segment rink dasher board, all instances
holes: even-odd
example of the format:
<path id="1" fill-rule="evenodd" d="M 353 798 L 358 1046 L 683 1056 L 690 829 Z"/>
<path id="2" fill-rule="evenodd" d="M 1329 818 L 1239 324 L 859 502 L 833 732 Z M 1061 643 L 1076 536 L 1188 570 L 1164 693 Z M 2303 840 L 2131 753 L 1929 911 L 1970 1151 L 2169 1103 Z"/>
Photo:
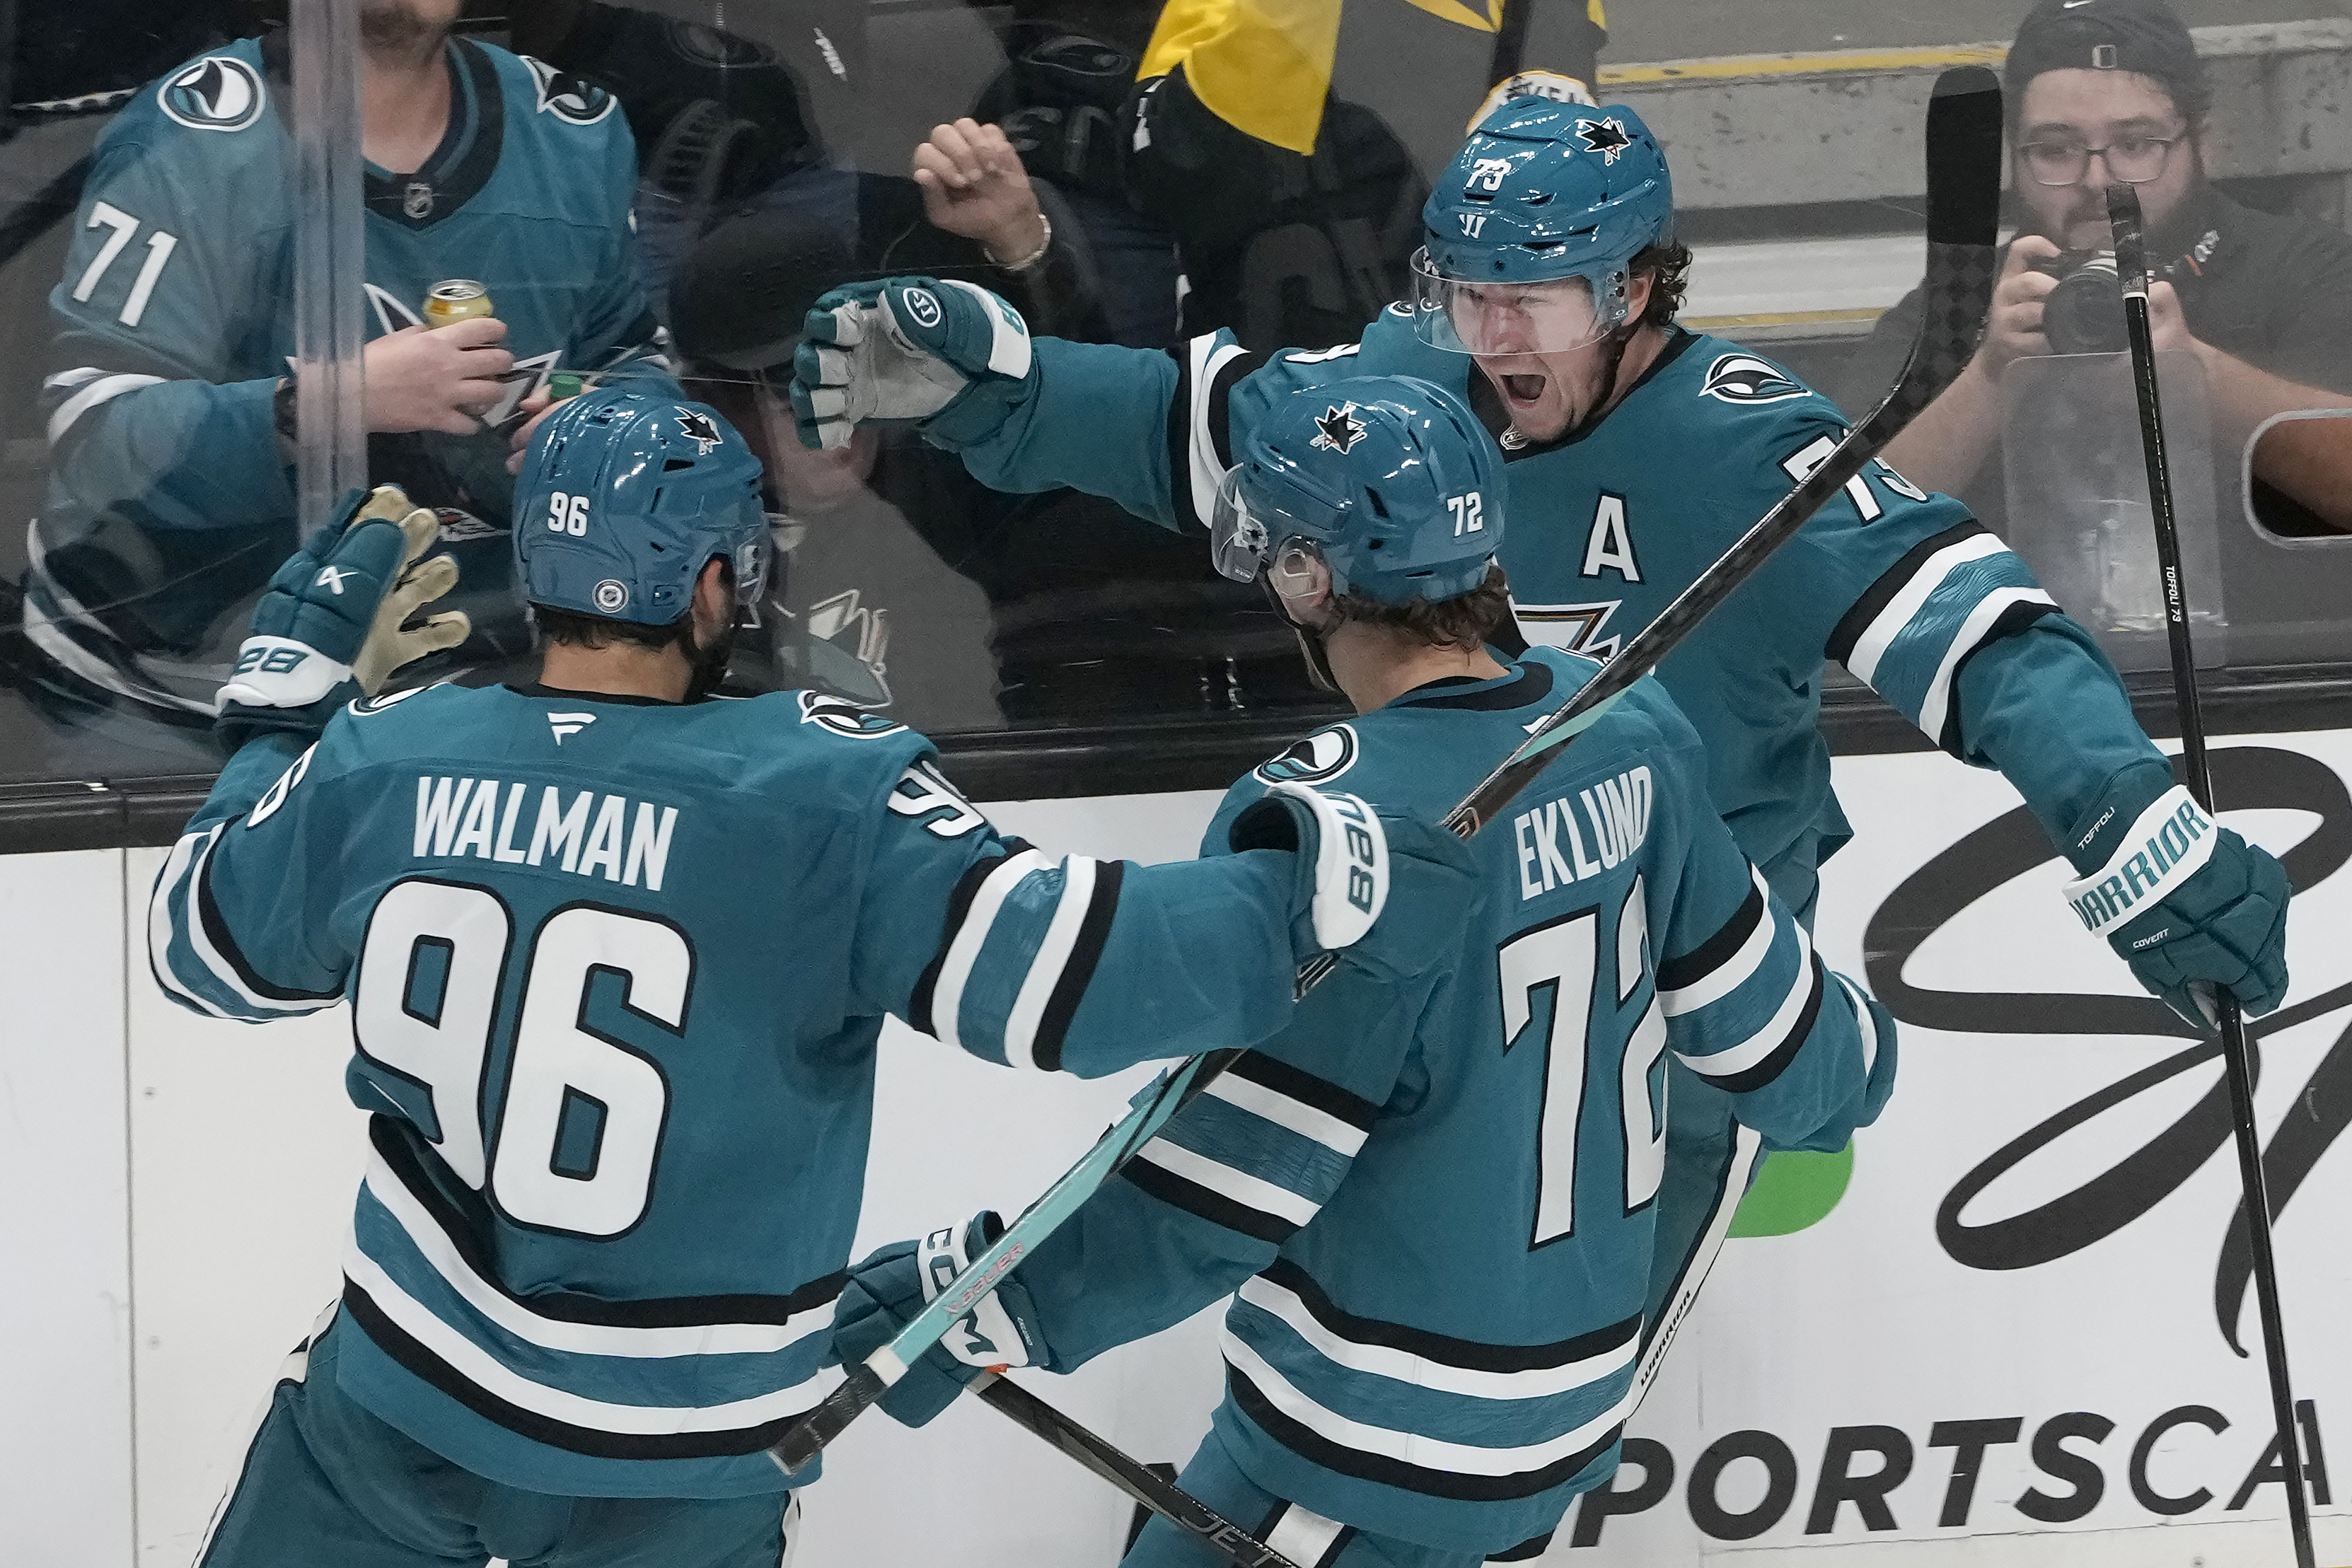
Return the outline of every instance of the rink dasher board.
<path id="1" fill-rule="evenodd" d="M 1860 1141 L 1852 1185 L 1826 1219 L 1792 1236 L 1732 1240 L 1631 1433 L 1672 1455 L 1675 1479 L 1652 1508 L 1599 1520 L 1599 1542 L 1580 1548 L 1572 1511 L 1545 1560 L 1648 1564 L 1731 1555 L 1760 1564 L 1834 1544 L 1841 1563 L 2142 1568 L 2280 1561 L 2283 1508 L 2274 1484 L 2230 1507 L 2267 1443 L 2259 1363 L 2232 1355 L 2214 1323 L 2214 1266 L 2235 1199 L 2234 1172 L 2217 1148 L 2146 1212 L 2032 1268 L 1970 1268 L 1937 1239 L 1937 1209 L 1990 1156 L 2082 1100 L 2181 1050 L 2174 1038 L 1996 1034 L 1909 1024 L 1895 1101 Z M 338 1012 L 260 1030 L 191 1018 L 166 1005 L 146 978 L 144 896 L 157 851 L 72 857 L 122 907 L 131 1145 L 140 1542 L 149 1555 L 190 1543 L 236 1462 L 268 1375 L 331 1288 L 355 1166 L 357 1114 L 338 1103 L 347 1022 Z M 1100 1564 L 1125 1525 L 1125 1502 L 1041 1445 L 1009 1440 L 988 1412 L 959 1412 L 919 1434 L 886 1425 L 840 1459 L 811 1499 L 810 1532 L 877 1564 L 912 1563 L 960 1540 L 975 1563 Z M 886 1049 L 861 1248 L 985 1204 L 1015 1209 L 1117 1113 L 1135 1074 L 1090 1083 L 1016 1076 L 956 1059 L 894 1027 Z M 1857 839 L 1827 866 L 1817 933 L 1829 963 L 1859 975 L 1871 916 L 1925 864 L 2018 805 L 2003 779 L 1925 753 L 1838 759 L 1835 778 Z M 1901 977 L 1925 991 L 2134 994 L 2124 967 L 2081 932 L 2056 895 L 2064 869 L 2046 859 L 1916 936 Z M 1212 1336 L 1197 1320 L 1065 1379 L 1029 1379 L 1142 1459 L 1181 1461 L 1202 1429 L 1220 1385 Z M 2295 1375 L 2335 1458 L 2351 1358 L 2334 1325 L 2352 1253 L 2327 1223 L 2347 1197 L 2342 1159 L 2328 1149 L 2283 1211 L 2278 1243 Z M 2063 1198 L 2169 1129 L 2219 1076 L 2210 1061 L 2132 1096 L 2020 1161 L 1958 1212 L 1964 1227 L 1990 1227 Z M 1218 797 L 1200 792 L 994 805 L 991 816 L 1049 850 L 1171 860 L 1191 851 Z M 2281 852 L 2346 811 L 2352 730 L 2227 737 L 2220 748 L 2273 747 L 2334 784 L 2299 811 L 2222 812 L 2230 824 Z M 2304 890 L 2296 903 L 2290 1006 L 2352 979 L 2328 936 L 2345 929 L 2352 881 L 2340 872 Z M 2068 1521 L 2028 1518 L 2020 1498 L 2078 1491 L 2033 1462 L 2033 1438 L 2052 1419 L 2081 1411 L 2113 1425 L 2104 1440 L 2063 1445 L 2099 1475 L 2096 1503 Z M 2259 1103 L 2267 1140 L 2352 1019 L 2338 1009 L 2269 1038 Z M 1751 1537 L 1719 1540 L 1696 1522 L 1689 1481 L 1710 1447 L 1786 1452 L 1786 1497 L 1769 1510 L 1765 1459 L 1720 1465 L 1700 1511 L 1766 1518 Z M 1854 1451 L 1845 1471 L 1865 1481 L 1889 1448 L 1910 1450 L 1906 1478 L 1879 1490 L 1885 1524 L 1852 1500 L 1817 1521 L 1832 1440 Z M 2018 1440 L 1985 1444 L 1963 1524 L 1941 1525 L 1960 1451 L 1948 1424 L 2016 1420 Z M 2352 1562 L 2352 1521 L 2333 1500 L 2317 1508 L 2323 1562 Z M 886 1506 L 909 1480 L 958 1505 L 912 1511 Z M 2227 1427 L 2176 1423 L 2135 1453 L 2160 1416 L 2201 1406 Z M 1006 1521 L 1001 1552 L 955 1522 L 983 1514 Z M 86 1403 L 73 1416 L 123 1432 L 129 1415 Z M 2142 1501 L 2190 1497 L 2211 1494 L 2177 1515 Z M 27 952 L 25 975 L 72 974 Z"/>

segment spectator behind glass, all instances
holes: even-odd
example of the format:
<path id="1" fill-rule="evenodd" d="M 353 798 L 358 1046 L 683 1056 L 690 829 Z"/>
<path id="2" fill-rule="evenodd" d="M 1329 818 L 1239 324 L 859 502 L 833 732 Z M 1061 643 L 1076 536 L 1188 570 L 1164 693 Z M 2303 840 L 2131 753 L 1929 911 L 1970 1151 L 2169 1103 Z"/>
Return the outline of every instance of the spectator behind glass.
<path id="1" fill-rule="evenodd" d="M 1214 575 L 1201 540 L 1176 538 L 1100 501 L 1071 492 L 1001 496 L 971 480 L 959 459 L 927 446 L 909 430 L 865 426 L 846 449 L 815 454 L 800 445 L 785 391 L 806 310 L 830 287 L 886 269 L 798 213 L 755 207 L 715 227 L 681 263 L 672 285 L 673 329 L 695 394 L 723 409 L 767 463 L 771 506 L 786 515 L 773 592 L 738 663 L 735 685 L 818 685 L 930 730 L 1127 720 L 1319 700 L 1299 677 L 1290 636 L 1254 591 Z M 1001 289 L 1019 308 L 1100 320 L 1090 299 L 1058 296 L 1054 273 L 1013 275 L 971 266 L 929 270 Z"/>
<path id="2" fill-rule="evenodd" d="M 134 98 L 100 141 L 51 308 L 58 326 L 44 394 L 52 468 L 46 504 L 31 528 L 24 611 L 35 689 L 75 723 L 138 727 L 157 717 L 208 727 L 215 692 L 258 591 L 296 540 L 292 432 L 293 168 L 283 31 L 193 59 Z M 609 94 L 499 48 L 451 35 L 459 0 L 369 0 L 363 8 L 361 110 L 365 174 L 365 424 L 371 480 L 396 484 L 440 515 L 442 545 L 464 574 L 457 599 L 476 628 L 461 656 L 490 659 L 527 652 L 528 632 L 509 584 L 510 481 L 504 460 L 530 433 L 525 393 L 557 368 L 645 378 L 675 392 L 632 262 L 627 215 L 635 162 L 625 121 Z M 497 315 L 434 329 L 422 319 L 428 290 L 450 277 L 483 282 Z"/>
<path id="3" fill-rule="evenodd" d="M 2020 233 L 2009 248 L 1980 347 L 1966 370 L 1886 448 L 1885 459 L 1916 484 L 1963 497 L 1984 517 L 2003 515 L 2000 444 L 2003 374 L 2017 359 L 2053 353 L 2043 316 L 2060 260 L 2112 246 L 2104 188 L 2118 178 L 2136 183 L 2147 225 L 2156 348 L 2193 352 L 2201 366 L 2217 438 L 2217 468 L 2227 510 L 2233 513 L 2238 452 L 2262 421 L 2284 411 L 2344 405 L 2352 388 L 2352 236 L 2309 219 L 2260 213 L 2235 203 L 2208 182 L 2201 146 L 2210 99 L 2206 71 L 2187 32 L 2161 0 L 2043 0 L 2024 20 L 2008 57 L 2005 85 L 2015 194 L 2023 210 Z M 2290 534 L 2352 526 L 2352 427 L 2336 421 L 2303 421 L 2273 433 L 2255 454 L 2255 507 L 2267 525 Z M 1850 371 L 1848 407 L 1891 380 L 1919 319 L 1916 290 L 1881 319 Z"/>

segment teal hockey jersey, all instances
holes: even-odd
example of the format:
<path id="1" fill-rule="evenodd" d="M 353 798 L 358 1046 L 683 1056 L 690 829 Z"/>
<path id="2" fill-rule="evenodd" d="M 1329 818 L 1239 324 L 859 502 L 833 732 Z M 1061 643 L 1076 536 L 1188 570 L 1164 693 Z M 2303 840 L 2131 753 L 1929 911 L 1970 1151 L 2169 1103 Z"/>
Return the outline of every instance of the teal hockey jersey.
<path id="1" fill-rule="evenodd" d="M 1891 1020 L 1824 965 L 1711 809 L 1699 739 L 1655 681 L 1643 681 L 1476 838 L 1485 896 L 1468 925 L 1428 931 L 1428 951 L 1448 955 L 1411 985 L 1372 985 L 1346 960 L 1279 1034 L 1240 1059 L 1022 1268 L 1055 1371 L 1171 1323 L 1238 1288 L 1221 1337 L 1227 1383 L 1212 1437 L 1265 1490 L 1352 1527 L 1451 1551 L 1496 1553 L 1550 1531 L 1571 1500 L 1614 1471 L 1621 1427 L 1648 1380 L 1645 1323 L 1674 1062 L 1727 1096 L 1743 1123 L 1780 1146 L 1834 1149 L 1875 1115 L 1891 1089 L 1896 1058 Z M 1556 650 L 1532 650 L 1500 679 L 1436 682 L 1299 742 L 1231 789 L 1202 848 L 1215 855 L 1233 816 L 1277 780 L 1327 781 L 1384 805 L 1441 814 L 1595 667 Z"/>
<path id="2" fill-rule="evenodd" d="M 763 1449 L 839 1380 L 823 1363 L 861 1200 L 877 1035 L 886 1013 L 989 1061 L 1087 1074 L 1265 1038 L 1286 1020 L 1307 930 L 1296 855 L 1269 850 L 1156 868 L 1044 854 L 1000 833 L 948 783 L 921 735 L 809 692 L 680 706 L 546 690 L 440 685 L 346 708 L 310 749 L 268 737 L 238 751 L 158 877 L 149 927 L 154 976 L 174 1001 L 207 1016 L 261 1021 L 351 1002 L 350 1096 L 370 1113 L 371 1156 L 345 1262 L 343 1388 L 430 1450 L 503 1484 L 559 1495 L 716 1497 L 786 1486 Z"/>
<path id="3" fill-rule="evenodd" d="M 53 662 L 119 696 L 205 721 L 253 596 L 297 540 L 292 468 L 282 461 L 270 401 L 294 354 L 295 155 L 281 34 L 232 44 L 176 68 L 134 97 L 99 140 L 50 308 L 56 330 L 43 391 L 51 478 L 33 538 L 26 628 Z M 556 368 L 650 377 L 677 396 L 638 277 L 628 219 L 635 178 L 635 148 L 616 99 L 539 63 L 461 37 L 447 45 L 452 113 L 446 140 L 414 174 L 365 172 L 365 334 L 371 340 L 420 322 L 428 289 L 452 277 L 487 286 L 520 374 L 486 417 L 495 423 Z M 442 517 L 443 548 L 458 560 L 463 584 L 449 602 L 472 615 L 476 656 L 529 650 L 511 583 L 508 437 L 487 428 L 467 437 L 429 432 L 370 436 L 370 483 L 395 484 Z"/>
<path id="4" fill-rule="evenodd" d="M 1205 530 L 1237 437 L 1291 392 L 1355 375 L 1412 374 L 1464 393 L 1501 442 L 1510 483 L 1505 565 L 1520 628 L 1528 641 L 1605 656 L 1638 631 L 1824 456 L 1847 428 L 1836 407 L 1767 360 L 1722 340 L 1674 329 L 1662 354 L 1616 408 L 1591 428 L 1548 444 L 1519 441 L 1472 359 L 1420 343 L 1401 305 L 1379 317 L 1358 345 L 1257 356 L 1221 331 L 1162 354 L 1037 339 L 1038 387 L 994 434 L 963 451 L 971 472 L 993 486 L 1024 492 L 1063 484 L 1101 494 L 1168 528 Z M 2001 768 L 2057 839 L 2120 769 L 2158 755 L 2132 716 L 2119 681 L 2087 633 L 2063 616 L 2021 560 L 1948 497 L 1921 491 L 1874 462 L 1660 666 L 1659 676 L 1707 746 L 1709 792 L 1740 843 L 1794 908 L 1811 909 L 1816 865 L 1851 835 L 1831 789 L 1829 753 L 1816 728 L 1824 664 L 1843 663 L 1953 756 Z"/>

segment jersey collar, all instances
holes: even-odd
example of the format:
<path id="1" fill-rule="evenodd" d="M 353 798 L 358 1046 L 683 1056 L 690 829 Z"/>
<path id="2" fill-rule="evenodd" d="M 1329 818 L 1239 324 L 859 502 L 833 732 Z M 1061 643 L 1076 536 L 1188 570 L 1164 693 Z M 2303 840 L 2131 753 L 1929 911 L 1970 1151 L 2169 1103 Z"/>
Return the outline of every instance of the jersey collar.
<path id="1" fill-rule="evenodd" d="M 431 156 L 412 174 L 392 174 L 366 166 L 363 199 L 370 213 L 413 231 L 424 230 L 455 213 L 487 184 L 496 170 L 502 146 L 504 101 L 495 62 L 479 45 L 463 37 L 451 37 L 445 57 L 452 85 L 450 120 L 443 139 Z"/>
<path id="2" fill-rule="evenodd" d="M 1461 675 L 1441 677 L 1397 696 L 1389 706 L 1411 705 L 1420 708 L 1438 708 L 1479 711 L 1504 711 L 1542 702 L 1552 691 L 1555 674 L 1550 665 L 1536 660 L 1516 664 L 1506 674 L 1482 681 Z"/>
<path id="3" fill-rule="evenodd" d="M 1513 424 L 1489 379 L 1474 365 L 1470 373 L 1469 402 L 1474 413 L 1496 440 L 1507 464 L 1577 444 L 1603 427 L 1611 417 L 1615 417 L 1640 391 L 1672 364 L 1697 340 L 1696 335 L 1676 323 L 1667 325 L 1668 340 L 1656 358 L 1609 413 L 1551 441 L 1513 446 L 1503 444 L 1503 436 Z"/>
<path id="4" fill-rule="evenodd" d="M 517 695 L 531 698 L 656 707 L 693 706 L 670 702 L 655 696 L 631 694 L 613 694 L 555 688 L 540 684 L 507 683 L 507 688 Z"/>

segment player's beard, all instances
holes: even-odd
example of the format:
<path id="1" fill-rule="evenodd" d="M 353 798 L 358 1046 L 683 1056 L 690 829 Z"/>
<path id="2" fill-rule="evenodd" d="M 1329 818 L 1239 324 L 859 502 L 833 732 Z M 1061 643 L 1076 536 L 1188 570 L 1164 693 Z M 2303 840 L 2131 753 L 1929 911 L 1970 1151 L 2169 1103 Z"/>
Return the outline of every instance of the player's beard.
<path id="1" fill-rule="evenodd" d="M 691 703 L 714 694 L 722 685 L 730 668 L 740 620 L 740 615 L 730 618 L 709 642 L 700 641 L 690 630 L 685 642 L 692 670 L 684 701 Z"/>
<path id="2" fill-rule="evenodd" d="M 364 49 L 373 54 L 405 62 L 428 58 L 445 41 L 450 29 L 449 22 L 431 13 L 439 8 L 415 0 L 366 0 L 360 13 L 360 36 Z"/>

